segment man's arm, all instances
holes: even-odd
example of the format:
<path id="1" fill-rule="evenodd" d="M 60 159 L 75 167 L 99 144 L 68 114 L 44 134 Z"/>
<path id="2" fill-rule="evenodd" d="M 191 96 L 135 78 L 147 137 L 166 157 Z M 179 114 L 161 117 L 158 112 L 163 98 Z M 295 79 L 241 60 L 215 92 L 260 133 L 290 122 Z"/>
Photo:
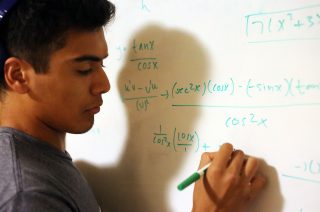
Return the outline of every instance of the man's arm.
<path id="1" fill-rule="evenodd" d="M 216 212 L 232 212 L 236 211 L 239 212 L 244 211 L 249 202 L 260 192 L 266 183 L 266 179 L 258 174 L 257 170 L 259 166 L 257 159 L 245 156 L 243 152 L 239 150 L 234 151 L 232 144 L 223 144 L 218 152 L 214 153 L 204 153 L 202 156 L 201 161 L 199 166 L 200 168 L 212 161 L 211 165 L 204 176 L 200 180 L 195 183 L 193 198 L 193 212 L 201 212 L 205 211 Z"/>

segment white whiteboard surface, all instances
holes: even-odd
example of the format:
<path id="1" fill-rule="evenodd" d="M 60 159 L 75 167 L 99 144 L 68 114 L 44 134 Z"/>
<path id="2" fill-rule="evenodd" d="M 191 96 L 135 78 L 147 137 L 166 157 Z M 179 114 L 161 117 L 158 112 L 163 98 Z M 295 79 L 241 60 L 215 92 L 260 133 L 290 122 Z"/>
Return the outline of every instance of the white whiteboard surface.
<path id="1" fill-rule="evenodd" d="M 206 151 L 216 151 L 223 142 L 231 142 L 235 147 L 263 160 L 263 170 L 269 181 L 267 188 L 250 211 L 318 212 L 320 189 L 320 147 L 319 143 L 320 95 L 320 0 L 274 0 L 232 1 L 148 0 L 123 0 L 114 2 L 117 8 L 116 21 L 107 27 L 106 35 L 110 56 L 106 61 L 106 70 L 111 82 L 111 91 L 104 96 L 104 105 L 92 130 L 83 135 L 68 135 L 67 149 L 91 184 L 103 211 L 175 211 L 179 212 L 192 211 L 192 186 L 181 192 L 176 187 L 180 181 L 197 169 L 201 154 Z"/>

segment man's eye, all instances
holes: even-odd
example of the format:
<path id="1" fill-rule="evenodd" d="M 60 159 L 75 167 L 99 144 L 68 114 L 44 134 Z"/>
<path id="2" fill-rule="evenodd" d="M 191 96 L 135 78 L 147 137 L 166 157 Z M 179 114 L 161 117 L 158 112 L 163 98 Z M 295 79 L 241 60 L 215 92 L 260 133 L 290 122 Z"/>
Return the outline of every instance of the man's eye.
<path id="1" fill-rule="evenodd" d="M 85 70 L 78 70 L 77 72 L 81 75 L 85 76 L 89 74 L 92 70 L 93 69 L 89 69 Z"/>

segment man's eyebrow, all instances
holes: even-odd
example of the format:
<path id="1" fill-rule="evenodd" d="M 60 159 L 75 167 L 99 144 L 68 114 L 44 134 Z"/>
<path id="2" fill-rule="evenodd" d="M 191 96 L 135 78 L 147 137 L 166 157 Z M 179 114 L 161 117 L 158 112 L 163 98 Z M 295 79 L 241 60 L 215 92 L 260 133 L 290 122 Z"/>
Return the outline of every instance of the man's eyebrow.
<path id="1" fill-rule="evenodd" d="M 108 57 L 108 54 L 105 55 L 105 56 L 101 58 L 97 56 L 93 55 L 85 55 L 78 57 L 74 58 L 73 61 L 78 62 L 91 61 L 95 62 L 99 62 Z"/>

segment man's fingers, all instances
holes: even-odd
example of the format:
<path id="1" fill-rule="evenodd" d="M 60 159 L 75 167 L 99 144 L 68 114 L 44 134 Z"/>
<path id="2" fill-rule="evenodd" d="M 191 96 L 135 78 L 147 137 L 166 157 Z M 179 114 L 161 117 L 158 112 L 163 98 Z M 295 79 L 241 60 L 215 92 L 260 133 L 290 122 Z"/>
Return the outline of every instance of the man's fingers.
<path id="1" fill-rule="evenodd" d="M 217 153 L 203 153 L 201 157 L 201 159 L 198 169 L 200 169 L 209 163 L 212 162 L 213 158 L 214 160 L 214 155 Z"/>
<path id="2" fill-rule="evenodd" d="M 233 173 L 237 175 L 239 175 L 241 170 L 243 166 L 245 156 L 243 152 L 244 151 L 238 150 L 237 150 L 233 152 L 231 161 L 230 162 L 229 166 L 229 170 Z"/>
<path id="3" fill-rule="evenodd" d="M 228 164 L 232 154 L 233 150 L 233 146 L 231 144 L 227 143 L 226 143 L 222 145 L 217 153 L 214 158 L 213 162 L 216 168 L 222 168 L 222 169 L 226 168 Z"/>
<path id="4" fill-rule="evenodd" d="M 258 160 L 255 158 L 249 157 L 246 162 L 244 166 L 243 174 L 243 178 L 244 176 L 246 182 L 249 183 L 256 174 L 257 170 L 258 170 L 259 164 Z"/>
<path id="5" fill-rule="evenodd" d="M 251 184 L 250 195 L 250 199 L 255 198 L 258 194 L 263 188 L 266 184 L 266 178 L 260 175 L 256 176 L 252 179 Z"/>

